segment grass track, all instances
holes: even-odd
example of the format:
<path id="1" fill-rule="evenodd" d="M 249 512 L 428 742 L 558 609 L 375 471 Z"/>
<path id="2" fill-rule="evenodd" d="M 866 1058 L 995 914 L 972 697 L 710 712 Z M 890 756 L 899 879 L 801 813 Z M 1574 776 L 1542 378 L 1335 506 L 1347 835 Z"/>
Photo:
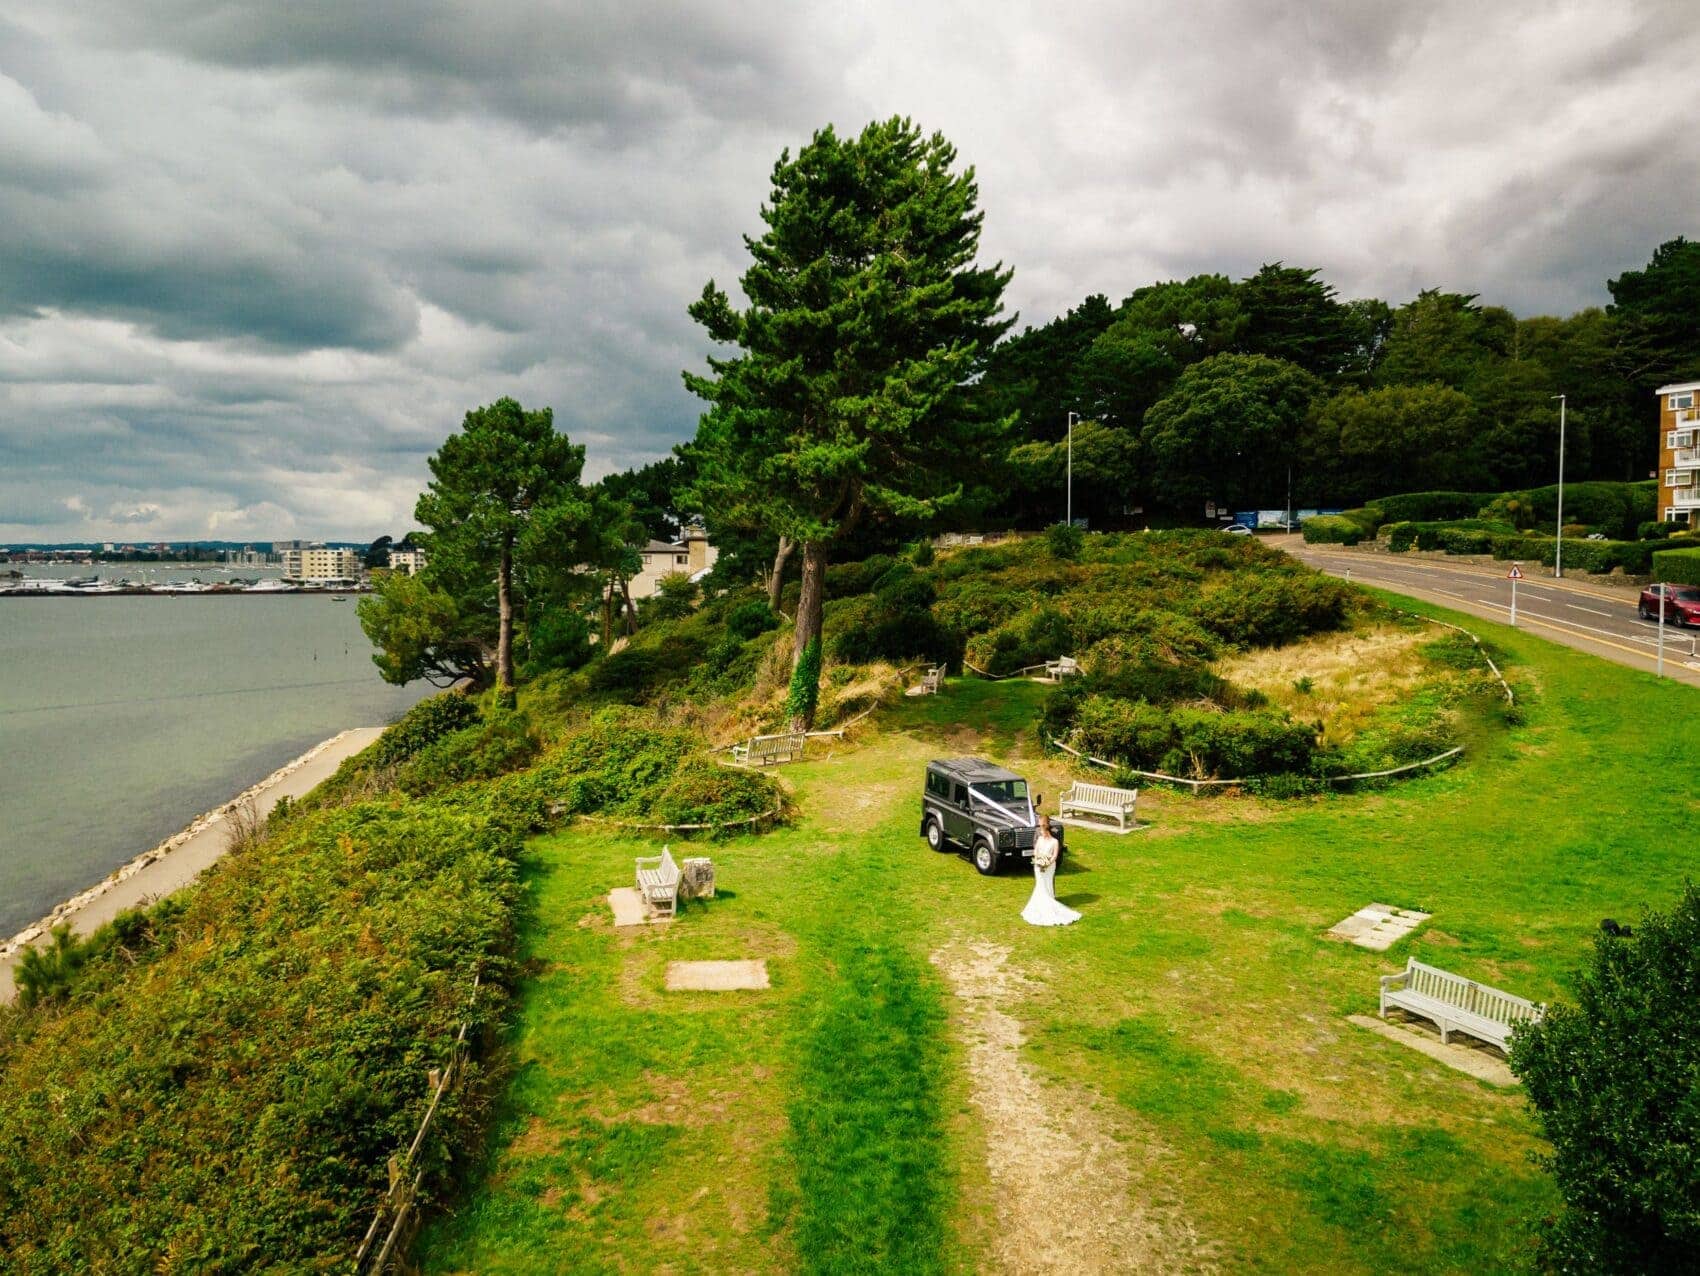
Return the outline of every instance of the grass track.
<path id="1" fill-rule="evenodd" d="M 985 1130 L 968 1098 L 945 995 L 925 958 L 943 942 L 980 939 L 1006 946 L 1033 984 L 1018 1006 L 1033 1063 L 1058 1103 L 1093 1106 L 1146 1171 L 1139 1188 L 1180 1208 L 1229 1270 L 1502 1270 L 1521 1261 L 1530 1221 L 1554 1201 L 1521 1094 L 1498 1091 L 1352 1026 L 1343 1016 L 1375 1009 L 1375 977 L 1412 955 L 1541 1000 L 1561 996 L 1600 919 L 1667 902 L 1700 859 L 1674 835 L 1694 809 L 1685 762 L 1695 754 L 1697 693 L 1507 629 L 1418 604 L 1400 604 L 1466 623 L 1535 686 L 1526 727 L 1477 735 L 1462 767 L 1379 793 L 1280 804 L 1145 794 L 1140 805 L 1153 830 L 1126 838 L 1074 833 L 1058 894 L 1087 915 L 1075 928 L 1039 932 L 1019 924 L 1026 880 L 978 878 L 963 859 L 926 853 L 915 832 L 920 765 L 927 757 L 973 750 L 1020 761 L 1048 792 L 1063 775 L 1024 735 L 1040 694 L 1031 684 L 952 682 L 943 696 L 898 706 L 872 741 L 789 769 L 804 816 L 775 835 L 674 852 L 712 854 L 730 894 L 662 929 L 616 935 L 599 906 L 645 844 L 575 828 L 537 842 L 526 867 L 535 905 L 526 940 L 531 965 L 513 1041 L 519 1062 L 485 1179 L 421 1246 L 431 1271 L 981 1270 L 997 1225 L 998 1198 L 984 1171 Z M 660 977 L 669 959 L 768 956 L 776 987 L 758 994 L 662 994 Z M 1322 940 L 1320 931 L 1371 900 L 1426 908 L 1435 919 L 1384 956 Z"/>

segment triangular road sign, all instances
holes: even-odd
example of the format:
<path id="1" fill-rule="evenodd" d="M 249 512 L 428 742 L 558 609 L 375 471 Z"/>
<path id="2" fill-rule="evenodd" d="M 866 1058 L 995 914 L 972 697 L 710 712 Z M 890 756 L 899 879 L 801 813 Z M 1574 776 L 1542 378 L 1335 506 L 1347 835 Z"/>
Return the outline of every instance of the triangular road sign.
<path id="1" fill-rule="evenodd" d="M 1523 576 L 1519 566 L 1514 564 L 1511 568 L 1508 574 L 1508 578 L 1514 580 L 1521 579 Z"/>

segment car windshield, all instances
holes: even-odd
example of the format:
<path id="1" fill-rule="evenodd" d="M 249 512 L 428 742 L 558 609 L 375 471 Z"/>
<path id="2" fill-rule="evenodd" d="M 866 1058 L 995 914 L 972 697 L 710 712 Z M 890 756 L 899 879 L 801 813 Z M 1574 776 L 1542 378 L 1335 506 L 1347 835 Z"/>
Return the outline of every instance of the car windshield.
<path id="1" fill-rule="evenodd" d="M 1679 588 L 1671 591 L 1671 597 L 1677 601 L 1700 602 L 1700 588 Z"/>
<path id="2" fill-rule="evenodd" d="M 977 782 L 970 787 L 978 795 L 1006 805 L 1012 802 L 1025 802 L 1027 798 L 1027 783 L 1020 779 L 997 781 L 985 781 Z"/>

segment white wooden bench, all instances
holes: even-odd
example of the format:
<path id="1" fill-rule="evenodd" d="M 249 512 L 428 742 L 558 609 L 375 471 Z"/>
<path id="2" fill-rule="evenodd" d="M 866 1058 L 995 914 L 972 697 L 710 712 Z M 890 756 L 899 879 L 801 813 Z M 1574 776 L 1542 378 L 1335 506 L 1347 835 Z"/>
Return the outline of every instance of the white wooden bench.
<path id="1" fill-rule="evenodd" d="M 924 672 L 921 686 L 926 694 L 939 694 L 945 674 L 945 666 L 937 665 L 929 668 Z"/>
<path id="2" fill-rule="evenodd" d="M 1539 1021 L 1545 1008 L 1519 997 L 1419 962 L 1412 958 L 1402 973 L 1380 977 L 1380 1014 L 1384 1019 L 1390 1006 L 1436 1022 L 1445 1043 L 1453 1032 L 1463 1032 L 1508 1052 L 1511 1033 L 1518 1024 Z"/>
<path id="3" fill-rule="evenodd" d="M 759 766 L 796 761 L 803 758 L 806 738 L 803 733 L 785 733 L 781 734 L 755 736 L 743 744 L 734 746 L 733 756 L 736 761 Z"/>
<path id="4" fill-rule="evenodd" d="M 670 917 L 676 916 L 677 902 L 682 872 L 671 856 L 669 847 L 665 845 L 660 855 L 651 857 L 636 857 L 636 890 L 649 907 Z"/>
<path id="5" fill-rule="evenodd" d="M 1069 676 L 1077 675 L 1081 672 L 1078 663 L 1073 657 L 1065 655 L 1054 661 L 1049 661 L 1044 664 L 1046 676 L 1060 681 Z"/>
<path id="6" fill-rule="evenodd" d="M 1126 829 L 1134 817 L 1138 791 L 1121 789 L 1112 786 L 1075 782 L 1059 797 L 1058 810 L 1059 817 L 1074 814 L 1100 816 L 1115 820 L 1118 829 Z"/>

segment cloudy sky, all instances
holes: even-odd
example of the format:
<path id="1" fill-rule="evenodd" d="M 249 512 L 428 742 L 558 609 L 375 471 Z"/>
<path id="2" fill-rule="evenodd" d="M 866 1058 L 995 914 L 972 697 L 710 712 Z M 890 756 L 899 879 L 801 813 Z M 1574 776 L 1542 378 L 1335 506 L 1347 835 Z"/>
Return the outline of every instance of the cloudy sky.
<path id="1" fill-rule="evenodd" d="M 557 426 L 588 446 L 591 477 L 655 458 L 693 431 L 698 408 L 679 380 L 707 349 L 683 310 L 709 277 L 734 282 L 774 158 L 828 121 L 846 130 L 897 113 L 944 132 L 978 172 L 986 218 L 982 255 L 1015 266 L 1010 307 L 1041 323 L 1093 291 L 1119 298 L 1141 283 L 1214 269 L 1244 275 L 1266 260 L 1319 266 L 1344 295 L 1405 299 L 1425 285 L 1467 289 L 1527 315 L 1604 303 L 1604 278 L 1643 263 L 1662 239 L 1700 233 L 1700 19 L 1691 0 L 1419 3 L 1355 0 L 799 3 L 615 0 L 0 0 L 0 540 L 349 537 L 405 530 L 427 456 L 469 408 L 505 394 L 555 409 Z"/>

